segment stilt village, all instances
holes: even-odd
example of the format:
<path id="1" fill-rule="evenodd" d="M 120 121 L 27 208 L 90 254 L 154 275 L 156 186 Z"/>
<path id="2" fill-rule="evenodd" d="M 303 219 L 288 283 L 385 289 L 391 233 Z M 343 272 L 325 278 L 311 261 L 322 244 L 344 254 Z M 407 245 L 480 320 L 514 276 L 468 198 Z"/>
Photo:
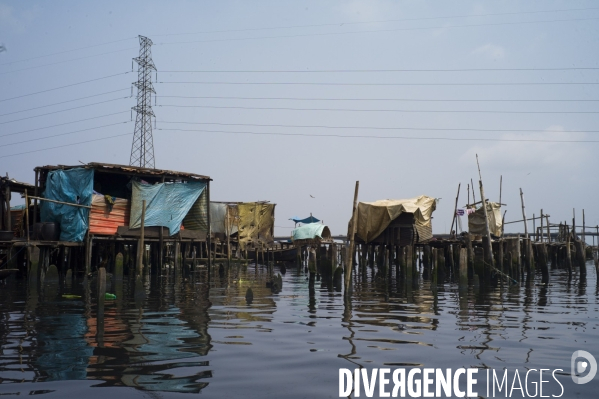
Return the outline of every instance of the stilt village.
<path id="1" fill-rule="evenodd" d="M 130 164 L 122 165 L 95 162 L 72 166 L 60 165 L 35 166 L 33 184 L 16 181 L 7 175 L 0 180 L 0 273 L 3 278 L 13 275 L 28 280 L 30 285 L 41 286 L 50 281 L 97 281 L 97 298 L 105 298 L 107 278 L 121 283 L 129 278 L 142 291 L 144 277 L 167 273 L 205 273 L 208 279 L 215 273 L 223 273 L 232 265 L 253 265 L 270 270 L 269 284 L 274 291 L 281 290 L 282 280 L 272 270 L 275 263 L 309 269 L 309 282 L 322 281 L 333 289 L 351 292 L 353 283 L 363 277 L 365 268 L 377 268 L 376 276 L 384 281 L 410 281 L 417 278 L 429 279 L 435 285 L 450 281 L 458 282 L 462 288 L 471 285 L 482 287 L 497 284 L 520 284 L 540 279 L 540 284 L 549 284 L 549 268 L 565 268 L 570 275 L 586 273 L 586 262 L 591 259 L 598 268 L 597 244 L 587 245 L 599 236 L 599 226 L 586 226 L 584 209 L 578 222 L 574 213 L 571 221 L 555 220 L 543 209 L 533 215 L 526 209 L 524 194 L 520 188 L 522 219 L 506 223 L 501 196 L 496 203 L 485 197 L 480 165 L 478 185 L 471 180 L 467 188 L 467 204 L 461 204 L 459 184 L 452 215 L 440 215 L 447 219 L 453 216 L 450 234 L 434 235 L 432 224 L 438 198 L 417 193 L 406 193 L 406 199 L 385 199 L 373 202 L 360 202 L 357 181 L 353 203 L 347 198 L 348 235 L 332 236 L 329 228 L 314 216 L 293 218 L 297 226 L 288 237 L 274 237 L 275 205 L 269 201 L 251 202 L 216 202 L 211 199 L 212 178 L 197 173 L 155 169 L 151 136 L 151 74 L 155 69 L 150 53 L 151 39 L 140 36 L 138 99 L 136 126 Z M 510 223 L 520 223 L 524 230 L 519 234 L 504 234 L 504 226 Z M 461 228 L 461 216 L 467 216 L 467 228 Z"/>
<path id="2" fill-rule="evenodd" d="M 571 222 L 553 221 L 542 209 L 538 216 L 527 217 L 523 193 L 521 202 L 523 234 L 507 235 L 503 233 L 505 224 L 501 212 L 502 203 L 485 199 L 482 180 L 479 185 L 480 200 L 476 202 L 475 189 L 464 209 L 468 215 L 468 231 L 457 235 L 459 191 L 457 195 L 451 235 L 434 236 L 432 232 L 432 220 L 436 199 L 424 195 L 410 199 L 358 202 L 359 182 L 356 182 L 353 210 L 348 200 L 349 227 L 347 236 L 332 237 L 329 228 L 314 217 L 294 220 L 300 224 L 289 237 L 274 237 L 275 204 L 267 202 L 211 202 L 210 197 L 211 178 L 198 174 L 120 165 L 91 163 L 77 166 L 45 166 L 35 168 L 35 184 L 31 185 L 3 177 L 0 182 L 2 234 L 2 269 L 6 275 L 13 273 L 35 285 L 54 280 L 89 279 L 98 276 L 99 298 L 104 296 L 107 275 L 115 281 L 131 278 L 141 284 L 143 277 L 151 274 L 205 272 L 208 277 L 213 273 L 221 273 L 233 264 L 263 266 L 272 271 L 275 264 L 308 268 L 311 283 L 319 279 L 333 288 L 348 291 L 366 268 L 376 268 L 380 279 L 409 281 L 421 277 L 439 285 L 449 278 L 461 285 L 519 284 L 540 278 L 541 284 L 549 284 L 549 268 L 564 268 L 571 274 L 586 274 L 586 261 L 591 259 L 598 268 L 597 247 L 585 244 L 588 239 L 597 237 L 597 227 L 585 226 L 584 210 L 581 224 L 577 227 L 575 215 Z M 277 276 L 272 273 L 270 284 L 275 291 L 282 288 Z M 24 197 L 25 205 L 11 206 L 11 198 Z M 531 220 L 534 228 L 528 231 Z"/>

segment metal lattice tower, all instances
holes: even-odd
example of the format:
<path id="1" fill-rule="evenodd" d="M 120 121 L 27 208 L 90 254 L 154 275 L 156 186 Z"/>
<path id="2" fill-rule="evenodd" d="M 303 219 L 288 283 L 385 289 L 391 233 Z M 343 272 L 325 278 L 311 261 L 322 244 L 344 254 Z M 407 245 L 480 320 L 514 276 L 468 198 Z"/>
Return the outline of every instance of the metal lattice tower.
<path id="1" fill-rule="evenodd" d="M 151 56 L 151 47 L 153 43 L 149 38 L 139 35 L 140 49 L 139 57 L 132 59 L 138 63 L 138 81 L 132 84 L 137 87 L 137 105 L 131 108 L 136 112 L 135 127 L 130 159 L 130 165 L 148 168 L 155 168 L 154 148 L 153 143 L 151 119 L 154 115 L 151 104 L 152 93 L 156 94 L 151 81 L 151 75 L 152 71 L 157 71 Z"/>

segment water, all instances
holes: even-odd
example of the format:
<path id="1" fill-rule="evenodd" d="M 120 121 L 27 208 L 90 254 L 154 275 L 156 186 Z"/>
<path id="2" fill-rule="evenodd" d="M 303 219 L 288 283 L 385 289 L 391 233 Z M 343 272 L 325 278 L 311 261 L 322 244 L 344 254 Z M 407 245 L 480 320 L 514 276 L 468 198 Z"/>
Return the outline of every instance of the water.
<path id="1" fill-rule="evenodd" d="M 0 285 L 0 395 L 42 394 L 46 397 L 187 397 L 197 393 L 210 398 L 258 397 L 263 398 L 307 398 L 338 397 L 340 368 L 421 367 L 450 368 L 479 367 L 479 396 L 485 397 L 485 368 L 524 372 L 531 368 L 564 369 L 556 376 L 565 387 L 564 397 L 595 397 L 598 378 L 585 385 L 574 385 L 569 375 L 571 353 L 582 348 L 599 356 L 597 277 L 590 262 L 586 279 L 575 274 L 570 282 L 564 270 L 551 270 L 550 286 L 540 286 L 540 278 L 529 285 L 493 288 L 485 292 L 471 286 L 465 293 L 449 281 L 433 290 L 429 281 L 417 280 L 410 284 L 393 280 L 390 287 L 374 277 L 369 269 L 358 275 L 351 301 L 344 301 L 343 294 L 317 284 L 311 292 L 305 271 L 288 266 L 280 293 L 265 287 L 268 276 L 266 268 L 235 266 L 221 276 L 216 273 L 207 285 L 205 273 L 153 277 L 145 282 L 144 295 L 135 295 L 134 283 L 126 280 L 122 286 L 108 286 L 108 292 L 117 292 L 117 301 L 106 301 L 103 324 L 98 322 L 93 281 L 87 291 L 80 280 L 69 286 L 46 286 L 38 291 L 29 290 L 23 281 L 10 280 Z M 545 395 L 561 393 L 549 373 Z M 248 286 L 253 288 L 253 302 L 248 306 L 245 297 Z M 75 294 L 82 298 L 65 299 L 62 294 Z M 517 390 L 511 397 L 522 397 Z"/>

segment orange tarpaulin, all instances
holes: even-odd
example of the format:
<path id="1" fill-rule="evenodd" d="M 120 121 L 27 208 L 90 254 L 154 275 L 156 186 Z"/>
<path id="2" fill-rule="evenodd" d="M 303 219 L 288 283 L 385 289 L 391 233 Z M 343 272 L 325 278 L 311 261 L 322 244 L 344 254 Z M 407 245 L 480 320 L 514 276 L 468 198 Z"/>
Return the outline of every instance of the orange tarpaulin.
<path id="1" fill-rule="evenodd" d="M 89 234 L 112 235 L 116 234 L 118 226 L 128 226 L 129 216 L 129 201 L 125 199 L 116 198 L 111 210 L 103 195 L 93 194 L 92 205 L 89 221 Z"/>

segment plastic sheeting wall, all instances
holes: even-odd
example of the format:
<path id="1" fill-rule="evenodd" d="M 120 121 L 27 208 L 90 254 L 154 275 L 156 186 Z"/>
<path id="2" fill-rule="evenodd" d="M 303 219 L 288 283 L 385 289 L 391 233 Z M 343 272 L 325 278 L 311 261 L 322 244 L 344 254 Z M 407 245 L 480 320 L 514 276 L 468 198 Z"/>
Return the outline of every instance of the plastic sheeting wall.
<path id="1" fill-rule="evenodd" d="M 70 203 L 91 206 L 92 202 L 94 169 L 75 168 L 67 170 L 57 170 L 49 172 L 47 176 L 45 190 L 43 194 L 44 198 Z M 60 224 L 60 241 L 82 242 L 88 229 L 90 209 L 86 208 L 54 203 L 46 201 L 41 201 L 40 210 L 41 222 L 55 222 Z"/>
<path id="2" fill-rule="evenodd" d="M 145 220 L 144 225 L 148 227 L 153 226 L 159 226 L 168 227 L 171 235 L 178 233 L 181 225 L 185 217 L 196 202 L 206 187 L 206 182 L 170 183 L 163 183 L 151 185 L 133 181 L 130 217 L 130 228 L 141 228 L 142 201 L 146 200 Z"/>
<path id="3" fill-rule="evenodd" d="M 230 236 L 238 232 L 237 210 L 237 204 L 231 204 L 210 202 L 210 208 L 211 230 L 214 233 L 227 234 L 227 208 L 228 210 Z"/>

